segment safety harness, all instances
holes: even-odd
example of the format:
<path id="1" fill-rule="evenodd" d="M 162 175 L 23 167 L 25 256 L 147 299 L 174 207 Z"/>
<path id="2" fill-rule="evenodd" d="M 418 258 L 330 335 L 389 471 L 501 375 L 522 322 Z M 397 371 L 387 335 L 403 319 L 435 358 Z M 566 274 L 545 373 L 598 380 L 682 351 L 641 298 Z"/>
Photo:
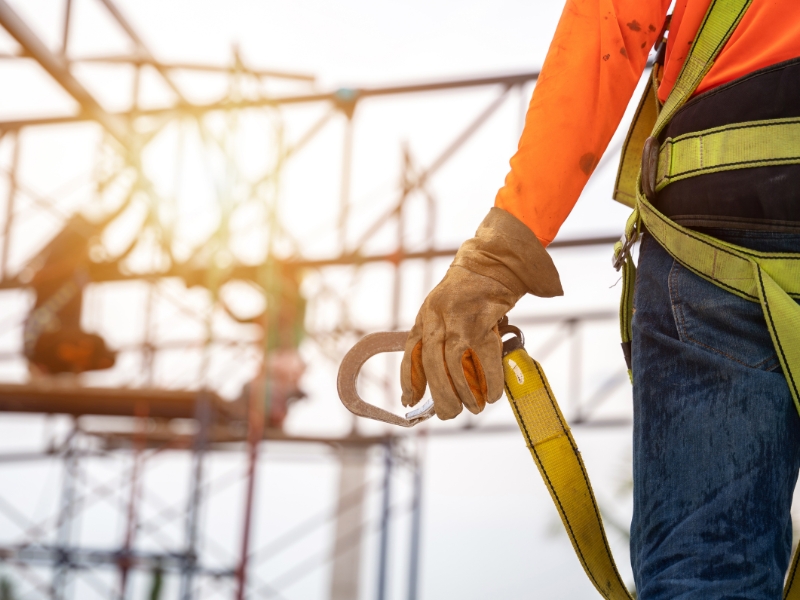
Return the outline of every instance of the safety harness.
<path id="1" fill-rule="evenodd" d="M 645 229 L 683 266 L 720 287 L 743 298 L 761 304 L 769 331 L 794 401 L 800 412 L 800 307 L 792 298 L 800 298 L 800 254 L 756 252 L 683 227 L 659 212 L 652 204 L 656 193 L 673 182 L 707 173 L 769 165 L 800 164 L 800 119 L 792 118 L 739 123 L 669 138 L 658 144 L 658 137 L 681 106 L 691 97 L 753 0 L 713 0 L 676 83 L 662 107 L 656 98 L 661 65 L 655 64 L 651 83 L 645 90 L 623 148 L 614 197 L 634 209 L 627 222 L 623 238 L 615 245 L 613 263 L 622 272 L 623 286 L 620 310 L 622 345 L 631 378 L 631 330 L 635 269 L 630 250 Z M 529 357 L 522 346 L 512 340 L 504 345 L 506 393 L 527 444 L 558 510 L 573 547 L 587 575 L 602 596 L 614 600 L 631 598 L 614 562 L 602 524 L 600 513 L 579 451 L 540 365 Z M 795 552 L 785 583 L 784 599 L 800 600 L 800 585 L 795 585 L 800 553 Z"/>
<path id="2" fill-rule="evenodd" d="M 656 193 L 672 183 L 698 175 L 742 168 L 800 163 L 800 119 L 793 118 L 744 122 L 668 138 L 659 145 L 658 136 L 695 90 L 749 7 L 751 0 L 715 0 L 710 6 L 673 90 L 662 107 L 658 105 L 656 93 L 658 67 L 654 70 L 653 83 L 645 93 L 626 141 L 615 188 L 615 199 L 635 208 L 626 225 L 624 238 L 614 246 L 614 267 L 622 270 L 623 290 L 620 313 L 622 342 L 630 374 L 630 350 L 635 268 L 629 251 L 645 228 L 682 266 L 720 287 L 748 300 L 761 304 L 773 343 L 796 407 L 800 413 L 800 308 L 793 298 L 800 299 L 800 254 L 759 252 L 731 244 L 679 225 L 658 211 L 652 204 Z M 636 161 L 641 166 L 634 171 Z"/>

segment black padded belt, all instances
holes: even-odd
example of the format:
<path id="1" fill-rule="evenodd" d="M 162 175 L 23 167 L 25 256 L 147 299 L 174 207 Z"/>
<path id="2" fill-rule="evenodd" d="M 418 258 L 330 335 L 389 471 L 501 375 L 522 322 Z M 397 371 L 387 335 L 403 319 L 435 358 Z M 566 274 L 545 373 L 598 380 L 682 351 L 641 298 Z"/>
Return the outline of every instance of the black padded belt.
<path id="1" fill-rule="evenodd" d="M 687 227 L 721 227 L 741 229 L 800 232 L 800 164 L 749 168 L 701 175 L 672 183 L 657 194 L 655 205 L 664 215 Z M 661 142 L 667 138 L 729 124 L 758 120 L 800 117 L 800 57 L 761 69 L 695 97 L 676 113 L 660 137 Z"/>

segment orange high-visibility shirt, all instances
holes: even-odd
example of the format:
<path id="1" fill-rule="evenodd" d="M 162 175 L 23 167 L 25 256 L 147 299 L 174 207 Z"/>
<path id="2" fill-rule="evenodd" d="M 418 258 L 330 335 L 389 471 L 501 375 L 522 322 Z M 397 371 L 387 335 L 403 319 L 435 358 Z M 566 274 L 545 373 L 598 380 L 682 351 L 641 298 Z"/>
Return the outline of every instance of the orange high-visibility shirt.
<path id="1" fill-rule="evenodd" d="M 647 57 L 664 22 L 671 0 L 567 0 L 566 4 L 534 91 L 517 151 L 510 161 L 511 169 L 495 200 L 495 206 L 506 210 L 524 222 L 546 246 L 550 243 L 569 214 L 617 128 L 646 65 Z M 763 67 L 800 56 L 800 0 L 753 0 L 752 4 L 696 92 L 700 93 Z M 664 101 L 672 88 L 711 0 L 677 0 L 666 52 L 665 70 L 658 97 Z"/>

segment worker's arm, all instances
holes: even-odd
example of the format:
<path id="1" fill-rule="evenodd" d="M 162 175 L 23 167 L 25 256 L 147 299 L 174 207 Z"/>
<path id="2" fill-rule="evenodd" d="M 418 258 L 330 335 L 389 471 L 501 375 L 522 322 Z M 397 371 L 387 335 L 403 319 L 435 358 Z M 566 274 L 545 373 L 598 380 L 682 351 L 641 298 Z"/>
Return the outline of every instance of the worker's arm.
<path id="1" fill-rule="evenodd" d="M 618 125 L 646 63 L 646 57 L 663 22 L 670 0 L 568 0 L 537 84 L 518 151 L 511 161 L 512 170 L 492 209 L 473 238 L 462 245 L 445 277 L 427 297 L 409 335 L 401 369 L 404 405 L 415 405 L 429 386 L 437 416 L 444 419 L 456 416 L 464 407 L 476 414 L 503 394 L 501 343 L 496 324 L 525 293 L 548 297 L 562 294 L 558 273 L 543 246 L 550 242 L 573 206 Z"/>
<path id="2" fill-rule="evenodd" d="M 647 56 L 663 24 L 671 0 L 568 0 L 551 44 L 531 101 L 517 152 L 510 161 L 511 169 L 496 198 L 495 206 L 509 212 L 528 226 L 545 246 L 550 243 L 569 214 L 617 128 L 646 65 Z"/>

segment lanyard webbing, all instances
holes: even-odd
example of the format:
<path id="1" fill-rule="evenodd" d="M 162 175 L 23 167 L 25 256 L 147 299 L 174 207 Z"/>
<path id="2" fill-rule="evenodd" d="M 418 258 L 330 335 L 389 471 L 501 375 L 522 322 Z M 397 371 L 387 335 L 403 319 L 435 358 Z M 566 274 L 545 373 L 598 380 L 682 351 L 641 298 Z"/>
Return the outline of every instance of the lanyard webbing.
<path id="1" fill-rule="evenodd" d="M 506 354 L 503 359 L 506 393 L 528 448 L 548 489 L 578 558 L 587 575 L 600 594 L 608 600 L 633 600 L 619 573 L 609 546 L 598 507 L 586 469 L 575 441 L 540 365 L 529 356 L 523 347 Z"/>

